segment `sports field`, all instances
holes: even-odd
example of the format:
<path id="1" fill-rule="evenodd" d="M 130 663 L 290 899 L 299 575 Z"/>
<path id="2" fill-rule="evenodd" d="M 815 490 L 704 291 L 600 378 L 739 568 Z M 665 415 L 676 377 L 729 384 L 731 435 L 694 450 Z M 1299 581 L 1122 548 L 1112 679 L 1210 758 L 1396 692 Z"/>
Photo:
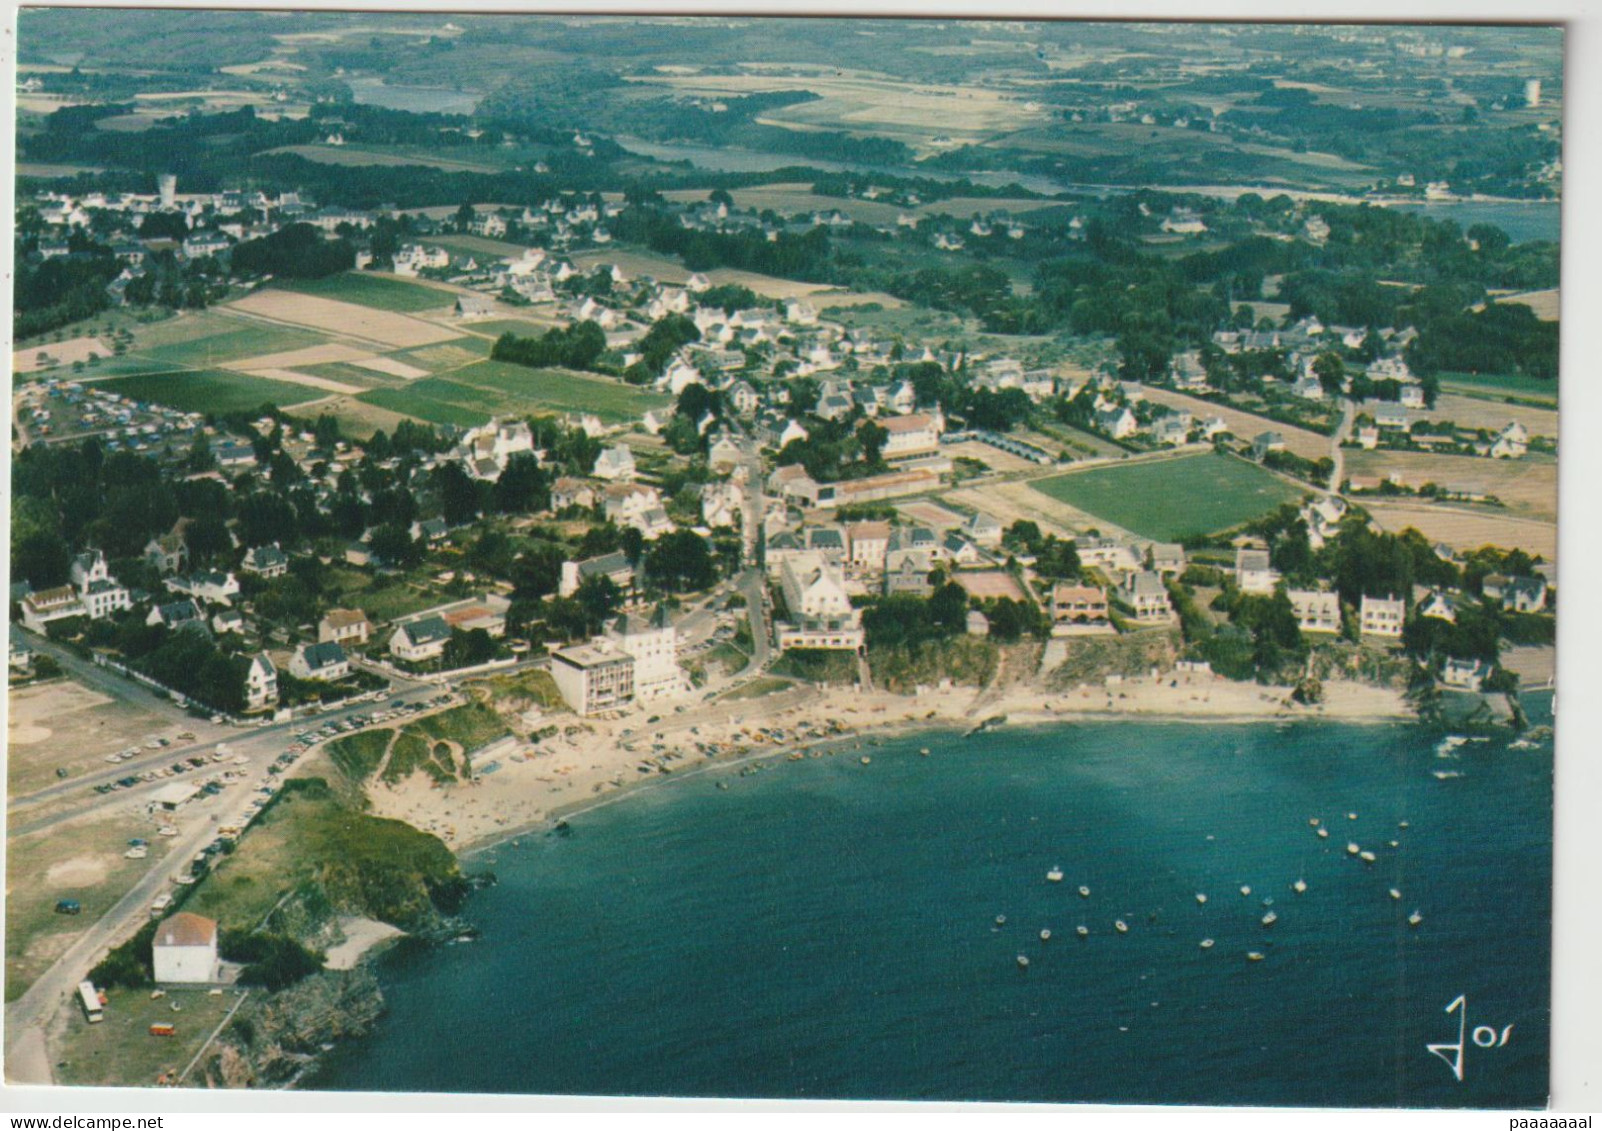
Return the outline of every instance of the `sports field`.
<path id="1" fill-rule="evenodd" d="M 266 402 L 282 408 L 328 397 L 328 390 L 233 372 L 183 371 L 148 374 L 117 378 L 100 383 L 99 388 L 140 401 L 159 403 L 187 412 L 223 413 L 256 409 Z"/>
<path id="2" fill-rule="evenodd" d="M 1032 489 L 1144 537 L 1165 541 L 1231 529 L 1301 497 L 1301 492 L 1268 471 L 1239 459 L 1206 452 L 1199 455 L 1147 461 L 1069 473 L 1031 483 Z"/>
<path id="3" fill-rule="evenodd" d="M 351 303 L 376 309 L 406 313 L 450 307 L 455 301 L 454 292 L 410 282 L 398 278 L 367 272 L 348 272 L 316 280 L 288 280 L 275 282 L 274 287 L 278 289 Z"/>

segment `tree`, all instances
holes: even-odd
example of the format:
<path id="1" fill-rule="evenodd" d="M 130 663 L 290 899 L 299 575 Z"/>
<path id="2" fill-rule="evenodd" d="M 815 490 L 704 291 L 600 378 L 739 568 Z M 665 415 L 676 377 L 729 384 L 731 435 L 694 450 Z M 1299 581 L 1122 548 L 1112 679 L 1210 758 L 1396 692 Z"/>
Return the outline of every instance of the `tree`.
<path id="1" fill-rule="evenodd" d="M 470 231 L 475 221 L 476 213 L 473 204 L 465 202 L 458 207 L 453 217 L 453 226 L 457 232 L 462 233 Z"/>
<path id="2" fill-rule="evenodd" d="M 510 572 L 510 579 L 514 586 L 514 597 L 520 600 L 535 600 L 549 596 L 558 590 L 564 556 L 559 549 L 548 544 L 539 544 L 521 554 L 513 561 Z"/>
<path id="3" fill-rule="evenodd" d="M 500 513 L 531 513 L 548 507 L 550 499 L 550 476 L 530 453 L 518 453 L 513 455 L 497 480 L 491 492 L 495 510 Z"/>
<path id="4" fill-rule="evenodd" d="M 438 492 L 444 519 L 449 526 L 461 525 L 476 517 L 481 512 L 478 487 L 457 462 L 445 462 L 435 469 L 432 482 L 434 489 Z"/>
<path id="5" fill-rule="evenodd" d="M 885 427 L 870 420 L 864 420 L 857 430 L 856 435 L 862 454 L 863 462 L 876 468 L 882 464 L 882 452 L 890 434 Z"/>
<path id="6" fill-rule="evenodd" d="M 446 642 L 442 656 L 442 666 L 448 670 L 479 665 L 495 658 L 497 647 L 493 639 L 485 629 L 476 629 L 465 632 L 458 629 L 452 631 L 450 639 Z"/>
<path id="7" fill-rule="evenodd" d="M 408 568 L 417 565 L 422 559 L 422 548 L 411 536 L 407 528 L 394 524 L 386 524 L 374 529 L 369 545 L 372 553 L 384 561 Z"/>
<path id="8" fill-rule="evenodd" d="M 668 592 L 700 591 L 709 588 L 715 583 L 717 575 L 716 564 L 706 540 L 689 530 L 678 530 L 661 537 L 652 546 L 645 559 L 645 573 L 651 583 Z"/>
<path id="9" fill-rule="evenodd" d="M 574 593 L 574 600 L 583 619 L 585 633 L 592 635 L 600 631 L 603 625 L 614 616 L 622 601 L 622 595 L 615 583 L 607 576 L 598 574 L 585 578 Z"/>

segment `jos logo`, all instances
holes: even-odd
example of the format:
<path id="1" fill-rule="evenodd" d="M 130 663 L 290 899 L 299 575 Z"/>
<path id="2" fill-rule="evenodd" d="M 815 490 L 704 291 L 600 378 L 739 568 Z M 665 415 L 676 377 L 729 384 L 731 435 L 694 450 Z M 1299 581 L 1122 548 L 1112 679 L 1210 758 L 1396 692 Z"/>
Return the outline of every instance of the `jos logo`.
<path id="1" fill-rule="evenodd" d="M 1439 1043 L 1426 1045 L 1427 1051 L 1440 1058 L 1451 1070 L 1456 1080 L 1461 1083 L 1465 1078 L 1465 1053 L 1470 1042 L 1480 1049 L 1500 1049 L 1508 1044 L 1514 1026 L 1510 1023 L 1499 1030 L 1489 1025 L 1481 1025 L 1469 1030 L 1467 1024 L 1467 1011 L 1466 996 L 1461 994 L 1443 1009 L 1446 1014 L 1457 1013 L 1459 1020 L 1459 1032 L 1455 1043 Z"/>

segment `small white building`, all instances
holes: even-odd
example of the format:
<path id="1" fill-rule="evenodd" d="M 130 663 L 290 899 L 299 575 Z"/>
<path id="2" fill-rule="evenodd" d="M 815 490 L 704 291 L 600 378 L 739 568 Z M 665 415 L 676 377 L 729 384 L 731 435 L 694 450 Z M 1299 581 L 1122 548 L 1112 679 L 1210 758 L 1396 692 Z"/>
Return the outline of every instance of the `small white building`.
<path id="1" fill-rule="evenodd" d="M 206 984 L 218 981 L 219 969 L 218 946 L 218 926 L 215 921 L 189 912 L 179 912 L 162 921 L 158 926 L 152 945 L 153 978 L 157 984 Z"/>
<path id="2" fill-rule="evenodd" d="M 416 663 L 438 658 L 443 653 L 445 645 L 450 639 L 451 629 L 442 617 L 433 615 L 399 625 L 392 634 L 388 644 L 389 651 L 400 660 Z"/>
<path id="3" fill-rule="evenodd" d="M 304 644 L 297 648 L 291 659 L 288 671 L 296 678 L 305 680 L 334 681 L 349 676 L 351 669 L 351 664 L 341 645 L 335 642 Z"/>
<path id="4" fill-rule="evenodd" d="M 1287 593 L 1301 631 L 1313 633 L 1339 633 L 1341 626 L 1339 600 L 1338 593 L 1291 589 Z"/>
<path id="5" fill-rule="evenodd" d="M 277 669 L 268 655 L 263 652 L 251 657 L 246 677 L 245 699 L 247 710 L 257 710 L 277 704 L 279 694 Z"/>
<path id="6" fill-rule="evenodd" d="M 550 674 L 570 708 L 580 715 L 591 715 L 628 706 L 634 701 L 636 660 L 632 655 L 619 649 L 607 638 L 598 638 L 590 643 L 557 650 L 551 654 Z"/>
<path id="7" fill-rule="evenodd" d="M 350 609 L 330 609 L 318 624 L 318 639 L 320 643 L 365 644 L 370 636 L 372 626 L 364 612 Z"/>
<path id="8" fill-rule="evenodd" d="M 1259 595 L 1272 595 L 1279 575 L 1271 568 L 1269 551 L 1253 549 L 1242 549 L 1237 551 L 1235 573 L 1237 586 L 1243 593 Z"/>
<path id="9" fill-rule="evenodd" d="M 610 481 L 631 480 L 636 476 L 635 461 L 631 450 L 626 445 L 618 445 L 611 448 L 605 449 L 597 459 L 593 471 L 594 477 Z"/>

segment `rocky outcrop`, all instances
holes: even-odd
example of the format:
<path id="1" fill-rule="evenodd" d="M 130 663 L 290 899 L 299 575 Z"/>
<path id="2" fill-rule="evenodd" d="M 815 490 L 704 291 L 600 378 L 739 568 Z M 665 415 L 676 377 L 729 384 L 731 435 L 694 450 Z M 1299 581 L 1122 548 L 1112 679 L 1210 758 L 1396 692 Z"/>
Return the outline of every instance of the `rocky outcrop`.
<path id="1" fill-rule="evenodd" d="M 287 1086 L 311 1066 L 320 1052 L 337 1041 L 366 1034 L 385 1008 L 377 977 L 364 965 L 348 971 L 324 971 L 278 993 L 251 998 L 227 1028 L 191 1077 L 198 1086 L 233 1088 L 274 1088 Z"/>

